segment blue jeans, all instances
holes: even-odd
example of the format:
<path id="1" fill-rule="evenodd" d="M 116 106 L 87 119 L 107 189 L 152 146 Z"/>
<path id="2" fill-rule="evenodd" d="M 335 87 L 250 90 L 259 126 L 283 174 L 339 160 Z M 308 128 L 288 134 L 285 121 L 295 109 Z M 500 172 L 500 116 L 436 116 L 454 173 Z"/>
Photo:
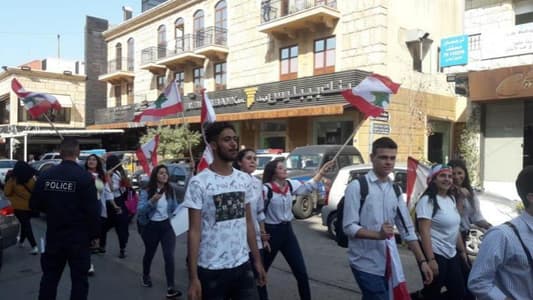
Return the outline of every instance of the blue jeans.
<path id="1" fill-rule="evenodd" d="M 278 252 L 281 251 L 291 270 L 297 281 L 299 294 L 301 300 L 311 300 L 311 295 L 308 276 L 302 253 L 297 239 L 294 233 L 290 222 L 285 223 L 277 224 L 265 224 L 266 231 L 271 235 L 270 241 L 271 251 L 265 251 L 264 264 L 265 271 L 268 271 Z M 258 288 L 265 290 L 263 295 L 266 295 L 266 286 Z"/>
<path id="2" fill-rule="evenodd" d="M 361 289 L 363 295 L 361 300 L 389 300 L 388 283 L 384 276 L 380 276 L 364 272 L 357 270 L 352 267 L 351 269 L 356 281 Z"/>
<path id="3" fill-rule="evenodd" d="M 246 262 L 240 266 L 231 269 L 211 270 L 200 267 L 198 267 L 198 276 L 200 280 L 202 288 L 202 300 L 224 300 L 228 299 L 235 300 L 258 300 L 258 294 L 254 277 L 250 263 Z"/>
<path id="4" fill-rule="evenodd" d="M 167 285 L 167 287 L 174 287 L 174 274 L 175 270 L 174 257 L 174 253 L 176 241 L 176 238 L 169 219 L 161 221 L 151 221 L 143 228 L 141 236 L 145 246 L 145 252 L 143 258 L 143 275 L 150 276 L 151 264 L 159 243 L 161 244 L 165 265 L 165 270 Z"/>

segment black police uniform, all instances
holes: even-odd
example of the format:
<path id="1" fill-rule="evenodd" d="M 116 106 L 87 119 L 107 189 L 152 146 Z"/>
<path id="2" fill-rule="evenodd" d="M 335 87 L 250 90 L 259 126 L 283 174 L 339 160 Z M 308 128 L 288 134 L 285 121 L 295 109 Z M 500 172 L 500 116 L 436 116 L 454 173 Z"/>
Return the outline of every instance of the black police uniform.
<path id="1" fill-rule="evenodd" d="M 57 287 L 66 263 L 69 263 L 72 284 L 71 295 L 70 299 L 81 300 L 88 299 L 88 270 L 90 266 L 90 241 L 98 236 L 99 228 L 99 216 L 98 211 L 99 205 L 95 185 L 91 175 L 74 161 L 65 160 L 60 164 L 50 169 L 41 174 L 36 183 L 30 202 L 30 208 L 46 213 L 47 225 L 45 251 L 41 257 L 41 263 L 43 274 L 40 285 L 39 300 L 56 299 Z"/>

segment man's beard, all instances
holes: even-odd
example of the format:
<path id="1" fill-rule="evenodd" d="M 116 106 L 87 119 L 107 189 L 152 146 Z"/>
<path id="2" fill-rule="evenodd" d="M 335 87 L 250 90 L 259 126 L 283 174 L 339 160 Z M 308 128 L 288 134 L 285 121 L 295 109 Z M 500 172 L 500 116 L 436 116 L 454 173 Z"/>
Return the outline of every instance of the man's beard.
<path id="1" fill-rule="evenodd" d="M 218 158 L 225 162 L 231 162 L 235 161 L 236 157 L 236 155 L 232 156 L 228 153 L 226 153 L 219 148 L 218 147 L 216 151 Z"/>

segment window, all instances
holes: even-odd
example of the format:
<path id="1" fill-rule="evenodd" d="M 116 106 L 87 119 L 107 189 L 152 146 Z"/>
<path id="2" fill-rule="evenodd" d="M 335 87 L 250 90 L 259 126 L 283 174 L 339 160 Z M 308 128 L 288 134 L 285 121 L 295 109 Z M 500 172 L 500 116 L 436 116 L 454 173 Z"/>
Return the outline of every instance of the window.
<path id="1" fill-rule="evenodd" d="M 184 71 L 178 71 L 174 73 L 175 79 L 176 84 L 178 89 L 181 95 L 182 93 L 183 95 L 183 90 L 185 79 Z"/>
<path id="2" fill-rule="evenodd" d="M 132 81 L 131 83 L 127 83 L 127 103 L 130 104 L 134 104 L 134 97 L 133 93 L 134 87 L 133 89 L 134 85 Z"/>
<path id="3" fill-rule="evenodd" d="M 513 1 L 514 6 L 515 18 L 515 25 L 519 25 L 533 22 L 533 3 L 530 1 L 523 0 L 525 1 Z"/>
<path id="4" fill-rule="evenodd" d="M 193 27 L 195 48 L 203 47 L 204 43 L 204 14 L 202 10 L 198 10 L 194 15 Z"/>
<path id="5" fill-rule="evenodd" d="M 298 68 L 298 45 L 288 47 L 280 49 L 280 80 L 284 80 L 295 79 L 297 78 Z"/>
<path id="6" fill-rule="evenodd" d="M 216 87 L 215 85 L 215 90 L 222 90 L 226 89 L 226 62 L 221 62 L 223 63 L 218 63 L 214 65 L 214 72 Z"/>
<path id="7" fill-rule="evenodd" d="M 117 43 L 115 47 L 115 66 L 114 70 L 112 64 L 111 64 L 112 72 L 122 70 L 122 47 L 121 43 Z"/>
<path id="8" fill-rule="evenodd" d="M 134 40 L 133 38 L 129 38 L 127 42 L 127 54 L 128 52 L 127 59 L 127 70 L 130 71 L 134 71 Z"/>
<path id="9" fill-rule="evenodd" d="M 62 108 L 58 111 L 53 110 L 49 110 L 46 114 L 52 122 L 57 123 L 69 124 L 71 120 L 71 107 L 67 108 Z M 20 105 L 18 109 L 18 121 L 20 122 L 35 121 L 48 123 L 48 121 L 45 117 L 44 114 L 36 119 L 33 118 L 24 107 L 24 105 Z"/>
<path id="10" fill-rule="evenodd" d="M 198 94 L 203 87 L 204 89 L 204 69 L 202 68 L 197 68 L 193 69 L 193 80 L 195 92 L 198 92 Z"/>
<path id="11" fill-rule="evenodd" d="M 158 42 L 157 46 L 158 48 L 158 58 L 165 58 L 166 56 L 166 50 L 167 46 L 166 37 L 166 29 L 165 25 L 161 25 L 158 29 L 158 33 L 157 38 L 158 36 Z"/>
<path id="12" fill-rule="evenodd" d="M 157 83 L 156 81 L 157 88 L 160 92 L 161 91 L 165 88 L 165 76 L 163 75 L 157 75 L 157 79 L 156 77 Z"/>
<path id="13" fill-rule="evenodd" d="M 319 75 L 329 73 L 333 73 L 335 70 L 335 59 L 336 41 L 335 37 L 330 37 L 325 39 L 315 40 L 314 45 L 314 75 Z"/>
<path id="14" fill-rule="evenodd" d="M 177 52 L 180 52 L 185 50 L 184 31 L 184 22 L 183 18 L 178 18 L 175 22 L 175 32 L 176 48 Z"/>
<path id="15" fill-rule="evenodd" d="M 122 104 L 122 95 L 121 86 L 119 85 L 115 85 L 114 87 L 115 105 L 117 107 L 121 106 Z"/>
<path id="16" fill-rule="evenodd" d="M 219 1 L 215 7 L 215 44 L 220 45 L 226 45 L 227 31 L 227 12 L 226 1 Z"/>

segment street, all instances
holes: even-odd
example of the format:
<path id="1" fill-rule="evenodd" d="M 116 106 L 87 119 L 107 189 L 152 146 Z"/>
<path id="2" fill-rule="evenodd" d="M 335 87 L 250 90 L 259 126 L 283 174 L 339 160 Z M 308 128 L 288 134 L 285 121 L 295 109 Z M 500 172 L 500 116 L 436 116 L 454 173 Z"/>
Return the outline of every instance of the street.
<path id="1" fill-rule="evenodd" d="M 126 259 L 118 259 L 118 245 L 115 232 L 111 231 L 108 236 L 108 247 L 105 255 L 92 255 L 97 274 L 89 279 L 90 288 L 89 299 L 165 299 L 166 290 L 162 255 L 160 249 L 156 254 L 152 267 L 153 288 L 141 287 L 142 259 L 144 247 L 134 225 L 131 225 Z M 326 228 L 321 225 L 320 217 L 316 215 L 308 219 L 294 221 L 293 225 L 303 251 L 309 276 L 313 299 L 360 299 L 360 293 L 347 262 L 346 249 L 340 248 L 327 235 Z M 4 251 L 4 265 L 0 273 L 0 287 L 2 298 L 8 300 L 12 299 L 23 300 L 37 298 L 41 274 L 39 256 L 28 255 L 29 245 L 24 248 L 12 247 Z M 268 274 L 268 282 L 270 299 L 277 300 L 298 299 L 297 284 L 283 257 L 279 254 Z M 177 238 L 176 257 L 176 287 L 185 294 L 179 299 L 185 299 L 188 281 L 185 262 L 186 250 L 186 235 Z M 401 248 L 400 252 L 410 292 L 422 287 L 415 260 L 408 250 Z M 70 280 L 67 266 L 58 289 L 58 299 L 68 299 L 70 291 Z M 41 219 L 33 219 L 34 231 L 37 237 L 43 237 L 45 225 Z"/>

